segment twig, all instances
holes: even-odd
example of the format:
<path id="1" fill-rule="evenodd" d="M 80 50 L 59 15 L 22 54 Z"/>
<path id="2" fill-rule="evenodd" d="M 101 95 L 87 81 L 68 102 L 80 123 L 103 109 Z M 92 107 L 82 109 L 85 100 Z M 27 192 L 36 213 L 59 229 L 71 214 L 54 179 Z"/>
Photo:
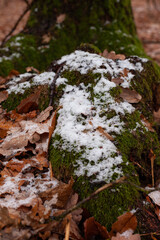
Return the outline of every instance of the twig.
<path id="1" fill-rule="evenodd" d="M 69 240 L 70 228 L 70 219 L 68 219 L 67 222 L 65 230 L 65 240 Z"/>
<path id="2" fill-rule="evenodd" d="M 114 181 L 111 183 L 106 184 L 98 189 L 89 196 L 81 201 L 77 204 L 67 210 L 60 215 L 55 217 L 52 217 L 53 220 L 57 220 L 58 221 L 62 219 L 70 213 L 77 209 L 78 208 L 83 204 L 87 202 L 93 198 L 98 194 L 108 188 L 120 183 L 122 183 L 129 177 L 124 176 L 118 179 L 119 180 Z"/>
<path id="3" fill-rule="evenodd" d="M 14 26 L 10 31 L 4 38 L 2 41 L 1 45 L 0 46 L 1 47 L 3 47 L 6 42 L 8 39 L 10 37 L 17 27 L 19 23 L 23 18 L 28 11 L 29 11 L 33 4 L 33 2 L 36 0 L 33 0 L 32 3 L 27 6 L 27 7 L 18 19 Z"/>
<path id="4" fill-rule="evenodd" d="M 64 61 L 59 67 L 54 78 L 52 83 L 51 86 L 50 99 L 49 106 L 52 106 L 53 102 L 53 98 L 55 93 L 56 83 L 57 78 L 60 76 L 60 73 L 65 63 Z"/>

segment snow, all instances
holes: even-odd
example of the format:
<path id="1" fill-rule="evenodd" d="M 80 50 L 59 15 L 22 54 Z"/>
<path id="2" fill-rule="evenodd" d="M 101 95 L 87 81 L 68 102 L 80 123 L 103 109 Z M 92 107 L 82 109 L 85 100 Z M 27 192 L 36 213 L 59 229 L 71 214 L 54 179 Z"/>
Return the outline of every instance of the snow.
<path id="1" fill-rule="evenodd" d="M 8 89 L 7 90 L 9 94 L 13 92 L 16 94 L 19 93 L 23 94 L 27 88 L 38 85 L 42 85 L 46 84 L 51 85 L 51 84 L 53 81 L 55 74 L 54 72 L 44 72 L 38 75 L 38 74 L 25 73 L 15 77 L 6 85 L 8 85 Z M 22 80 L 26 78 L 26 79 L 28 78 L 32 80 L 30 81 L 24 81 Z"/>

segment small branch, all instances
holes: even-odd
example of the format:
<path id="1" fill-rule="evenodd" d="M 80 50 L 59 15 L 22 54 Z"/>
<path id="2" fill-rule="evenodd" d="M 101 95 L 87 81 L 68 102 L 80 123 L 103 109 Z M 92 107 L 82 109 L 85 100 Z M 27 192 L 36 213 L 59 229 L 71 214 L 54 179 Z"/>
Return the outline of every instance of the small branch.
<path id="1" fill-rule="evenodd" d="M 62 219 L 67 216 L 67 215 L 75 210 L 85 203 L 92 199 L 93 198 L 101 192 L 108 188 L 120 183 L 122 183 L 129 177 L 124 176 L 118 179 L 119 180 L 114 181 L 111 183 L 106 184 L 98 189 L 89 196 L 81 201 L 77 204 L 72 207 L 64 212 L 60 215 L 55 217 L 52 217 L 53 220 L 57 220 L 58 221 Z"/>
<path id="2" fill-rule="evenodd" d="M 8 34 L 6 35 L 1 44 L 0 47 L 3 47 L 6 42 L 8 39 L 10 37 L 17 27 L 19 23 L 23 18 L 28 11 L 29 11 L 33 4 L 33 2 L 36 0 L 33 0 L 32 3 L 27 6 L 27 7 L 18 19 L 14 26 Z"/>
<path id="3" fill-rule="evenodd" d="M 52 83 L 51 86 L 50 99 L 49 106 L 52 106 L 53 102 L 53 98 L 55 93 L 56 85 L 56 81 L 60 75 L 60 73 L 65 63 L 64 61 L 59 67 L 54 78 Z"/>

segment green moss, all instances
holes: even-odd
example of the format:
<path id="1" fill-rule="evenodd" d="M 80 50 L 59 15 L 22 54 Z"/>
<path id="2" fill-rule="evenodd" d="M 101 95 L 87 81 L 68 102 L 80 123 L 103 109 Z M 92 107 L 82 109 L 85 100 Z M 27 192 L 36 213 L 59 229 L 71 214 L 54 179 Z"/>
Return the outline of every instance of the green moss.
<path id="1" fill-rule="evenodd" d="M 113 88 L 111 88 L 109 92 L 110 93 L 112 97 L 117 98 L 118 98 L 121 92 L 122 92 L 119 86 Z"/>
<path id="2" fill-rule="evenodd" d="M 23 94 L 17 93 L 19 94 L 16 94 L 13 92 L 10 94 L 9 95 L 6 101 L 5 101 L 1 103 L 2 107 L 8 111 L 16 109 L 16 108 L 20 103 L 21 101 L 27 97 L 32 93 L 33 93 L 33 88 L 31 89 L 26 89 L 26 90 Z"/>
<path id="3" fill-rule="evenodd" d="M 100 222 L 108 228 L 110 227 L 112 223 L 116 220 L 117 216 L 121 215 L 123 212 L 128 210 L 134 204 L 136 199 L 138 198 L 138 194 L 137 190 L 133 187 L 127 184 L 122 184 L 107 190 L 101 193 L 94 199 L 90 201 L 82 207 L 86 207 L 92 215 L 94 215 L 95 219 Z M 55 135 L 55 136 L 51 143 L 49 151 L 49 158 L 52 164 L 54 173 L 56 177 L 66 182 L 72 177 L 74 178 L 75 182 L 74 187 L 75 191 L 79 193 L 80 199 L 84 199 L 97 189 L 99 187 L 105 183 L 94 184 L 90 183 L 91 179 L 94 180 L 95 176 L 90 177 L 84 176 L 77 177 L 74 173 L 77 164 L 76 159 L 79 159 L 83 153 L 83 149 L 79 152 L 62 150 L 63 140 L 59 135 Z M 134 167 L 130 164 L 126 165 L 127 159 L 124 158 L 124 161 L 122 165 L 124 174 L 130 174 L 130 181 L 134 182 L 134 183 L 138 184 L 138 179 L 132 174 L 135 172 Z M 57 142 L 55 141 L 59 141 L 57 147 L 53 147 L 53 144 Z M 88 160 L 86 159 L 81 160 L 88 165 Z M 118 176 L 114 175 L 113 180 Z"/>

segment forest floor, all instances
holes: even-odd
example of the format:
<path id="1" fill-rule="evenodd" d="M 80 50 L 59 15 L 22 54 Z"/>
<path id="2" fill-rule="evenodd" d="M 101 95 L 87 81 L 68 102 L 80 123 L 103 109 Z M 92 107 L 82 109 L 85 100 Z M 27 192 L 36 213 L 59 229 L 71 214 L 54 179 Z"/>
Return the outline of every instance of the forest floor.
<path id="1" fill-rule="evenodd" d="M 137 28 L 138 35 L 142 42 L 146 52 L 150 56 L 156 61 L 160 64 L 160 23 L 159 25 L 160 19 L 160 4 L 159 0 L 132 0 L 132 4 L 135 21 Z M 23 12 L 27 6 L 25 0 L 0 0 L 0 43 L 13 27 L 15 23 L 19 17 Z M 16 34 L 21 31 L 25 25 L 29 15 L 29 11 L 25 16 L 20 22 L 13 34 Z"/>

